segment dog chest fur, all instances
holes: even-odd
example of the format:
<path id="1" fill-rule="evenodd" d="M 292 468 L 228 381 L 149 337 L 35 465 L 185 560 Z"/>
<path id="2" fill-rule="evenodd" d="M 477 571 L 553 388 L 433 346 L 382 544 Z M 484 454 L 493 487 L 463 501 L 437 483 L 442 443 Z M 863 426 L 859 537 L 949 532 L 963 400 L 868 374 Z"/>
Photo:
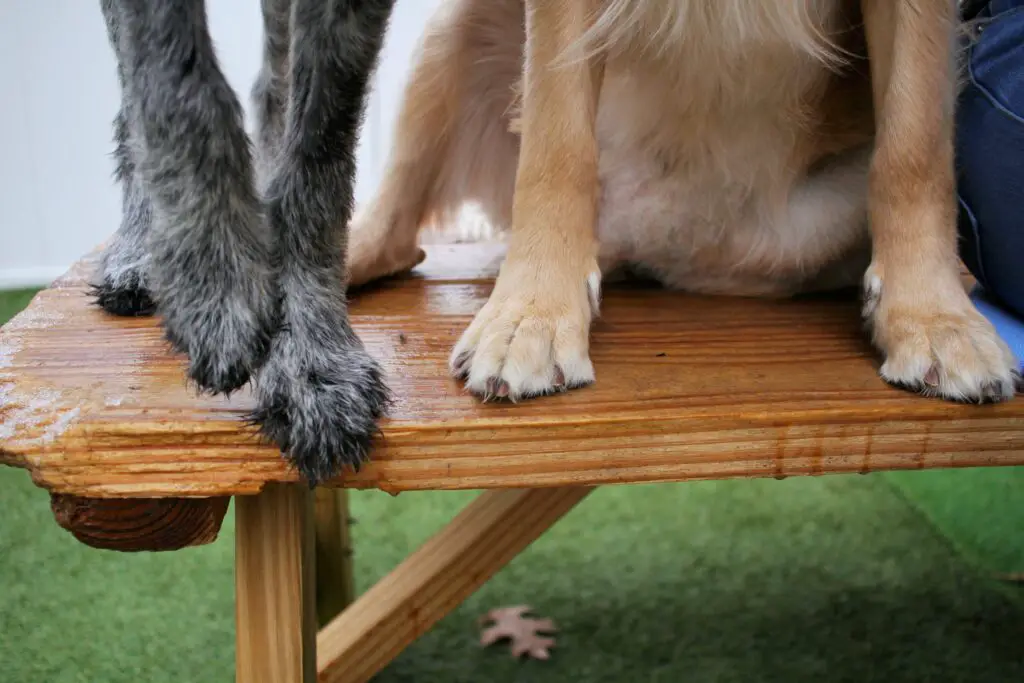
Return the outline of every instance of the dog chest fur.
<path id="1" fill-rule="evenodd" d="M 851 209 L 864 204 L 867 155 L 855 155 L 853 168 L 832 177 L 820 188 L 807 184 L 807 169 L 823 155 L 817 133 L 825 122 L 822 103 L 843 71 L 845 51 L 851 43 L 848 29 L 856 19 L 856 4 L 837 0 L 759 1 L 613 0 L 606 5 L 586 38 L 589 48 L 605 50 L 608 59 L 598 118 L 603 196 L 599 229 L 604 264 L 629 262 L 643 267 L 667 284 L 693 290 L 751 294 L 788 293 L 863 241 L 864 219 Z"/>
<path id="2" fill-rule="evenodd" d="M 730 54 L 748 56 L 753 48 L 796 50 L 826 58 L 831 51 L 830 31 L 834 29 L 842 4 L 840 0 L 687 0 L 607 0 L 583 40 L 590 47 L 622 52 L 637 51 L 691 56 L 722 57 Z"/>

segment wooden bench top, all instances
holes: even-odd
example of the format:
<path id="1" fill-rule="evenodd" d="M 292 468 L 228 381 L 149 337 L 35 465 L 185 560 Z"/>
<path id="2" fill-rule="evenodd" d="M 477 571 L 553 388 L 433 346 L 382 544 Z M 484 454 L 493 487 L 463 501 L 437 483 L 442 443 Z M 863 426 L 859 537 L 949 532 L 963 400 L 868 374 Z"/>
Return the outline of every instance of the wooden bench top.
<path id="1" fill-rule="evenodd" d="M 856 300 L 816 299 L 777 302 L 694 297 L 633 286 L 608 290 L 591 347 L 599 381 L 589 388 L 514 405 L 481 403 L 447 375 L 446 358 L 457 338 L 488 295 L 501 249 L 493 245 L 430 246 L 428 259 L 413 277 L 388 282 L 352 298 L 353 323 L 373 355 L 384 363 L 396 401 L 369 466 L 332 484 L 389 491 L 550 486 L 874 471 L 888 469 L 1024 464 L 1024 398 L 994 406 L 966 406 L 922 398 L 888 387 L 876 374 L 877 360 L 862 334 Z M 37 484 L 55 493 L 92 497 L 202 497 L 257 493 L 266 482 L 298 480 L 273 447 L 258 444 L 254 432 L 238 419 L 252 405 L 245 391 L 230 399 L 199 397 L 185 385 L 182 360 L 169 354 L 155 319 L 116 319 L 91 306 L 85 283 L 93 264 L 86 258 L 0 331 L 0 462 L 29 469 Z"/>

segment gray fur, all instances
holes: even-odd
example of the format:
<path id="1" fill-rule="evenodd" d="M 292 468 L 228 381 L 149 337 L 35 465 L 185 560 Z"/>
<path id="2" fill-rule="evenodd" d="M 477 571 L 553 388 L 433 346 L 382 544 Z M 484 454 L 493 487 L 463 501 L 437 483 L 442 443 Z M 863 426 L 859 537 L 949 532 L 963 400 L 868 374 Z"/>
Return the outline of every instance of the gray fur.
<path id="1" fill-rule="evenodd" d="M 122 86 L 122 102 L 116 125 L 118 173 L 124 195 L 123 224 L 102 258 L 98 302 L 113 313 L 127 314 L 111 303 L 154 299 L 170 343 L 189 357 L 189 376 L 204 390 L 227 394 L 256 376 L 257 409 L 252 417 L 312 484 L 363 461 L 388 399 L 380 371 L 348 324 L 344 266 L 347 225 L 351 214 L 356 141 L 369 82 L 394 0 L 261 0 L 265 26 L 264 62 L 252 93 L 258 117 L 256 164 L 244 129 L 240 103 L 219 68 L 207 27 L 203 0 L 101 0 Z M 255 165 L 267 194 L 258 193 Z"/>
<path id="2" fill-rule="evenodd" d="M 284 135 L 285 121 L 289 92 L 289 78 L 290 20 L 292 0 L 260 0 L 264 26 L 263 62 L 252 89 L 251 96 L 256 119 L 256 142 L 258 175 L 263 187 L 274 171 L 274 164 Z"/>
<path id="3" fill-rule="evenodd" d="M 367 355 L 348 322 L 343 285 L 347 231 L 336 228 L 347 224 L 352 210 L 356 139 L 368 84 L 380 47 L 393 0 L 358 1 L 292 0 L 290 48 L 286 58 L 288 79 L 276 78 L 281 51 L 279 27 L 268 25 L 263 74 L 271 74 L 268 87 L 257 91 L 261 140 L 274 140 L 279 125 L 284 129 L 277 146 L 267 151 L 274 161 L 266 192 L 267 213 L 281 263 L 278 283 L 281 289 L 284 332 L 274 339 L 271 355 L 257 385 L 260 407 L 255 416 L 269 436 L 286 448 L 309 454 L 307 475 L 316 480 L 331 474 L 333 452 L 347 453 L 356 465 L 365 458 L 369 440 L 388 400 L 378 365 Z M 281 14 L 270 11 L 283 0 L 264 0 L 265 21 Z M 286 100 L 284 86 L 289 88 L 284 116 L 277 107 Z"/>
<path id="4" fill-rule="evenodd" d="M 102 255 L 99 268 L 103 281 L 94 288 L 98 304 L 115 315 L 147 315 L 154 312 L 155 304 L 151 298 L 148 277 L 150 257 L 146 241 L 152 222 L 151 206 L 142 184 L 131 147 L 130 121 L 133 117 L 132 102 L 126 95 L 126 79 L 124 67 L 118 59 L 117 71 L 121 94 L 121 101 L 114 125 L 116 177 L 122 189 L 122 217 L 120 226 Z M 116 20 L 117 14 L 109 0 L 102 0 L 103 12 L 110 41 L 113 47 L 120 43 L 120 30 Z"/>

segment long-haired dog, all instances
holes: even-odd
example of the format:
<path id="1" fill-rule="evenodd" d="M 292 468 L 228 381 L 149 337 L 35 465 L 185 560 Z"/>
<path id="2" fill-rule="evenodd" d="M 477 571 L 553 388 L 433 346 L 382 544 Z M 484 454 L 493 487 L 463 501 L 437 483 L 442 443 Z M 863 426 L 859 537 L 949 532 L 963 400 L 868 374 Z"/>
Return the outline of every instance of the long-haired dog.
<path id="1" fill-rule="evenodd" d="M 953 0 L 449 0 L 430 26 L 406 94 L 386 177 L 373 201 L 353 224 L 350 269 L 355 283 L 408 269 L 422 258 L 416 238 L 421 222 L 447 216 L 464 201 L 474 200 L 498 227 L 508 227 L 508 250 L 493 292 L 451 354 L 451 369 L 477 395 L 515 399 L 587 384 L 595 378 L 588 352 L 588 329 L 598 310 L 601 277 L 623 266 L 644 271 L 671 287 L 707 294 L 777 296 L 864 283 L 864 317 L 884 358 L 880 375 L 895 385 L 954 400 L 995 401 L 1012 398 L 1018 378 L 1014 356 L 969 300 L 961 282 L 956 240 L 952 121 L 956 85 L 955 34 L 959 16 Z"/>
<path id="2" fill-rule="evenodd" d="M 262 0 L 265 36 L 263 65 L 252 94 L 258 117 L 255 160 L 244 128 L 242 106 L 219 68 L 207 26 L 204 0 L 100 0 L 115 55 L 122 96 L 115 124 L 117 174 L 123 189 L 123 222 L 103 254 L 95 288 L 99 305 L 115 315 L 161 314 L 168 341 L 189 358 L 189 377 L 204 391 L 228 394 L 256 376 L 257 409 L 252 417 L 312 484 L 364 459 L 388 397 L 381 373 L 349 325 L 345 299 L 345 251 L 352 201 L 355 145 L 368 83 L 377 59 L 394 0 Z"/>

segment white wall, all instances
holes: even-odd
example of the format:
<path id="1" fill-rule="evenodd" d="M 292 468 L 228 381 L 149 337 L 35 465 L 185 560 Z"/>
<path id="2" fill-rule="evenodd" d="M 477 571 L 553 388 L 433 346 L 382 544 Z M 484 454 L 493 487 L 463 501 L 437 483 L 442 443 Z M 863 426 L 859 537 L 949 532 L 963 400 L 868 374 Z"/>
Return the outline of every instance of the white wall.
<path id="1" fill-rule="evenodd" d="M 119 223 L 120 195 L 112 179 L 111 124 L 119 103 L 115 67 L 97 0 L 0 0 L 0 287 L 44 284 L 64 272 L 71 263 L 108 237 Z M 356 198 L 364 201 L 378 182 L 401 92 L 425 21 L 442 0 L 398 0 L 379 68 L 360 147 Z M 248 108 L 248 91 L 259 67 L 262 40 L 259 0 L 207 0 L 211 28 L 224 72 Z"/>

